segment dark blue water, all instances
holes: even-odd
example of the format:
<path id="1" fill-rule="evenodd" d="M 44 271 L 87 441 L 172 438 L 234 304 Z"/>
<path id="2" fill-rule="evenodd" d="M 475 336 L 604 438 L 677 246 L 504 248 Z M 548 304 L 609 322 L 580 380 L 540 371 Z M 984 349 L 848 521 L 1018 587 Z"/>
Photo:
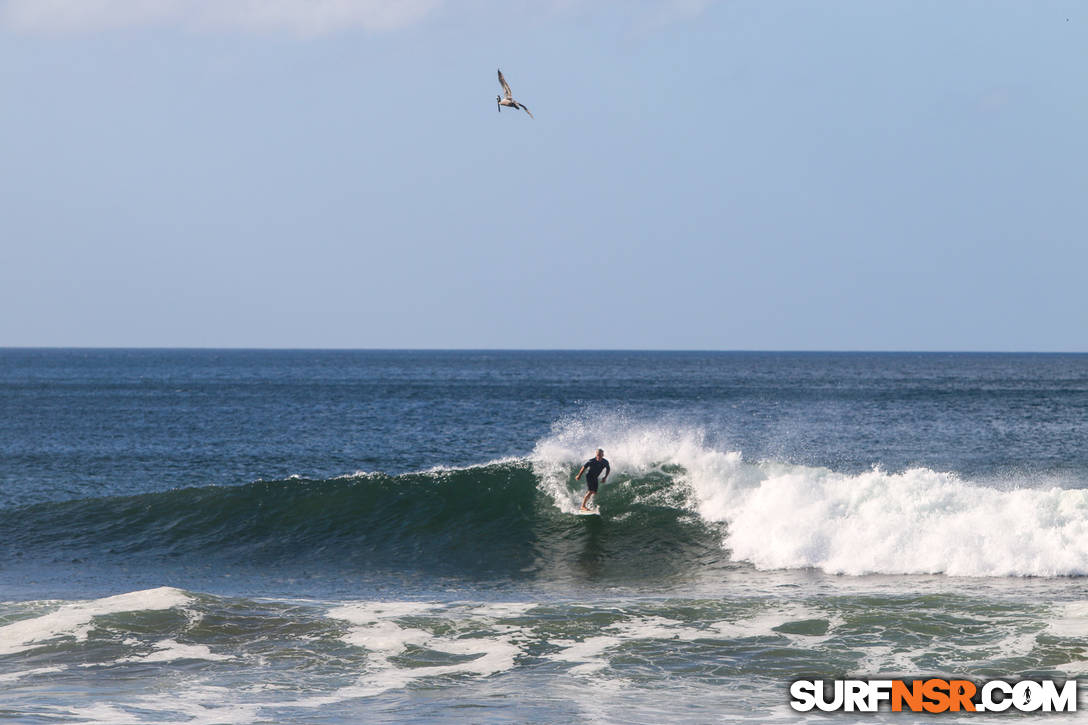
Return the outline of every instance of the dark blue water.
<path id="1" fill-rule="evenodd" d="M 560 421 L 612 414 L 705 429 L 715 446 L 742 451 L 748 459 L 773 459 L 846 471 L 862 470 L 878 464 L 892 470 L 918 466 L 976 476 L 1006 472 L 1063 473 L 1083 481 L 1088 464 L 1088 355 L 1060 355 L 584 352 L 392 352 L 52 350 L 1 350 L 0 355 L 0 495 L 6 508 L 33 502 L 284 479 L 294 474 L 322 479 L 364 470 L 395 474 L 442 465 L 464 467 L 504 457 L 523 456 Z"/>

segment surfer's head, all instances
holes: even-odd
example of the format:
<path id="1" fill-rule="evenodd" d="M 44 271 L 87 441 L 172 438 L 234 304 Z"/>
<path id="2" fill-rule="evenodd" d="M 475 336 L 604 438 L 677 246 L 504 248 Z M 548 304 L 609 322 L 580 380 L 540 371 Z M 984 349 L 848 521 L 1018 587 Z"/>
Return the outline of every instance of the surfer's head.
<path id="1" fill-rule="evenodd" d="M 598 448 L 596 452 L 596 456 L 598 459 L 603 457 L 604 453 L 603 449 Z"/>

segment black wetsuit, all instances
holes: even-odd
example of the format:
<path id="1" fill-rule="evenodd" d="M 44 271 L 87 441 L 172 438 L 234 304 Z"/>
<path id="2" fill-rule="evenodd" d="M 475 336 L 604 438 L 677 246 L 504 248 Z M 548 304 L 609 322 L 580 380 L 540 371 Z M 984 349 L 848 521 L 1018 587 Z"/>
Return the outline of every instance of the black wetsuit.
<path id="1" fill-rule="evenodd" d="M 599 460 L 595 457 L 584 463 L 587 486 L 589 491 L 597 492 L 598 488 L 598 477 L 602 470 L 606 470 L 610 472 L 610 466 L 608 460 L 603 458 Z"/>

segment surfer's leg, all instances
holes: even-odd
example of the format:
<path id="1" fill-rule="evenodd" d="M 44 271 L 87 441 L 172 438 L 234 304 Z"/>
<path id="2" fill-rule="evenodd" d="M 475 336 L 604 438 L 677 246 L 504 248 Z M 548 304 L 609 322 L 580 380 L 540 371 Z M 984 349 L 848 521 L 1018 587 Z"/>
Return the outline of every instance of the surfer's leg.
<path id="1" fill-rule="evenodd" d="M 595 478 L 589 478 L 587 475 L 587 492 L 583 499 L 582 506 L 582 510 L 588 510 L 586 505 L 591 496 L 595 496 L 598 488 L 598 484 Z"/>

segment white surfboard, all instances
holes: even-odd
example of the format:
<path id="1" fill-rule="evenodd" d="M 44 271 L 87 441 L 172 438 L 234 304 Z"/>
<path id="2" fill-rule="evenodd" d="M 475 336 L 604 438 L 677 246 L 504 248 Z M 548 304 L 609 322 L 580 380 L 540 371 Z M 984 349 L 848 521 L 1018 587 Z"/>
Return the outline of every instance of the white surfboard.
<path id="1" fill-rule="evenodd" d="M 579 510 L 576 515 L 583 516 L 600 516 L 600 511 L 598 507 L 593 509 L 585 510 Z"/>

